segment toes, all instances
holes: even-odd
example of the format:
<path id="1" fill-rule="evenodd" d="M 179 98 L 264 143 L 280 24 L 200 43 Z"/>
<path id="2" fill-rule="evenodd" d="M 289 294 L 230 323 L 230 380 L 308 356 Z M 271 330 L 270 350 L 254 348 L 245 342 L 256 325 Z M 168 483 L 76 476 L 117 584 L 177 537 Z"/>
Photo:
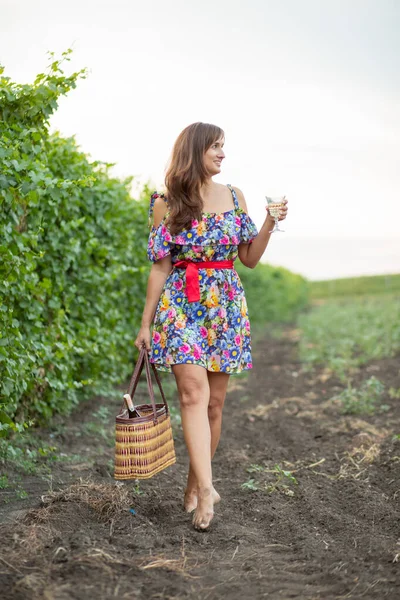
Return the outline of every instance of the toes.
<path id="1" fill-rule="evenodd" d="M 208 529 L 210 524 L 210 522 L 208 525 L 202 522 L 200 523 L 194 522 L 193 525 L 194 529 L 198 531 L 204 531 Z"/>
<path id="2" fill-rule="evenodd" d="M 198 524 L 194 524 L 194 528 L 199 531 L 205 531 L 209 530 L 211 523 L 211 519 L 208 523 L 202 522 L 201 522 Z"/>
<path id="3" fill-rule="evenodd" d="M 195 529 L 203 531 L 207 530 L 209 528 L 214 515 L 214 513 L 208 513 L 207 516 L 201 516 L 196 513 L 198 512 L 195 512 L 192 522 L 193 525 Z"/>
<path id="4" fill-rule="evenodd" d="M 211 488 L 199 489 L 197 490 L 196 501 L 197 504 L 195 512 L 193 516 L 192 523 L 195 529 L 201 531 L 206 531 L 209 527 L 214 515 L 213 507 L 214 503 L 220 499 L 219 496 L 212 487 Z"/>

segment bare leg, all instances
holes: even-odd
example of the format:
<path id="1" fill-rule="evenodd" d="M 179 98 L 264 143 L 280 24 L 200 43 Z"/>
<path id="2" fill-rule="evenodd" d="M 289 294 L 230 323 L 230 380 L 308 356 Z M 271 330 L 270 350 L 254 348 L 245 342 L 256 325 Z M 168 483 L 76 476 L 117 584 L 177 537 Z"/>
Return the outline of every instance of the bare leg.
<path id="1" fill-rule="evenodd" d="M 213 493 L 211 459 L 211 433 L 208 415 L 208 407 L 210 395 L 210 389 L 206 369 L 196 365 L 184 364 L 186 365 L 176 365 L 172 367 L 176 380 L 179 394 L 183 432 L 193 472 L 195 477 L 198 502 L 193 519 L 193 525 L 199 529 L 207 529 L 213 517 Z"/>
<path id="2" fill-rule="evenodd" d="M 211 434 L 211 458 L 213 458 L 219 443 L 221 433 L 222 419 L 222 412 L 229 380 L 229 375 L 224 373 L 219 373 L 207 372 L 210 390 L 210 399 L 208 407 L 208 416 Z M 197 504 L 197 481 L 191 464 L 190 462 L 187 483 L 184 500 L 185 511 L 190 512 L 196 508 Z M 221 499 L 217 491 L 213 488 L 213 496 L 214 504 L 219 502 Z"/>

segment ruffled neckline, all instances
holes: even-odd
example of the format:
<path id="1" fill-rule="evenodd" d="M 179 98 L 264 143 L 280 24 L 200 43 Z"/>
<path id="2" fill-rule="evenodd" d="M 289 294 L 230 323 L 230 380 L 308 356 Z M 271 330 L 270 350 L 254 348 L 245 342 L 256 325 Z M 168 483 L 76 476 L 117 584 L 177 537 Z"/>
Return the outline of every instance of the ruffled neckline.
<path id="1" fill-rule="evenodd" d="M 231 214 L 248 217 L 251 221 L 251 219 L 241 206 L 238 208 L 233 208 L 229 210 L 217 213 L 218 212 L 202 211 L 202 216 L 208 218 L 218 218 L 223 216 Z M 157 229 L 163 225 L 164 226 L 167 219 L 169 215 L 169 211 L 168 208 L 160 223 L 157 227 L 152 224 L 151 229 Z M 191 230 L 194 227 L 192 226 Z"/>
<path id="2" fill-rule="evenodd" d="M 218 212 L 202 211 L 202 215 L 216 217 L 216 216 L 220 216 L 234 212 L 234 211 L 237 212 L 241 209 L 232 208 L 232 209 L 225 211 L 217 213 Z"/>
<path id="3" fill-rule="evenodd" d="M 215 245 L 236 246 L 243 242 L 250 242 L 258 234 L 255 225 L 243 208 L 235 204 L 231 209 L 219 212 L 203 211 L 199 220 L 193 219 L 191 228 L 172 236 L 166 224 L 169 215 L 168 204 L 167 210 L 158 226 L 150 225 L 150 234 L 149 247 L 153 248 L 154 246 L 160 250 L 157 256 L 165 255 L 166 251 L 170 249 L 171 245 L 196 248 Z M 162 195 L 154 193 L 152 199 L 149 216 L 150 218 L 155 198 Z"/>
<path id="4" fill-rule="evenodd" d="M 241 207 L 237 208 L 233 208 L 229 210 L 217 213 L 218 212 L 202 211 L 201 215 L 205 216 L 210 217 L 219 217 L 227 214 L 236 213 L 244 214 L 248 216 L 250 216 L 244 211 L 245 210 Z M 161 222 L 163 222 L 168 217 L 169 211 L 167 210 Z"/>

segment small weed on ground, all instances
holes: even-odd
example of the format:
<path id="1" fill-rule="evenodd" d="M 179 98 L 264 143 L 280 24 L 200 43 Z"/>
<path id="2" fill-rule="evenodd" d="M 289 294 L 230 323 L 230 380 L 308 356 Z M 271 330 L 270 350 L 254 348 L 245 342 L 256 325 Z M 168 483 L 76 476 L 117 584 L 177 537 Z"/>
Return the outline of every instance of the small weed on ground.
<path id="1" fill-rule="evenodd" d="M 257 473 L 257 479 L 251 478 L 246 482 L 241 485 L 242 489 L 253 491 L 263 490 L 270 494 L 276 492 L 280 492 L 290 496 L 294 496 L 294 490 L 290 487 L 299 483 L 291 471 L 283 469 L 280 465 L 275 464 L 272 470 L 262 465 L 256 464 L 252 464 L 247 470 L 248 473 Z M 271 483 L 270 478 L 270 474 L 274 475 L 275 478 Z"/>
<path id="2" fill-rule="evenodd" d="M 391 387 L 388 393 L 390 398 L 393 399 L 400 399 L 400 388 L 397 388 Z"/>
<path id="3" fill-rule="evenodd" d="M 348 414 L 352 415 L 361 414 L 374 414 L 378 409 L 382 412 L 390 408 L 386 405 L 378 403 L 384 392 L 384 384 L 374 376 L 363 382 L 360 388 L 353 387 L 350 380 L 346 389 L 338 395 L 333 397 L 332 400 L 340 400 L 342 408 L 341 410 L 342 414 Z"/>
<path id="4" fill-rule="evenodd" d="M 8 476 L 7 475 L 3 475 L 1 476 L 0 477 L 0 489 L 7 489 L 9 486 Z"/>
<path id="5" fill-rule="evenodd" d="M 16 434 L 10 439 L 0 439 L 0 466 L 4 473 L 0 478 L 0 497 L 4 503 L 8 503 L 14 497 L 21 499 L 28 497 L 28 494 L 21 484 L 21 478 L 26 475 L 39 477 L 45 480 L 51 475 L 53 464 L 66 461 L 71 462 L 76 459 L 75 455 L 67 455 L 60 452 L 58 447 L 48 443 L 32 434 L 29 430 L 25 432 Z"/>
<path id="6" fill-rule="evenodd" d="M 0 440 L 0 465 L 11 467 L 15 471 L 21 473 L 34 475 L 43 472 L 48 472 L 50 469 L 48 463 L 54 461 L 59 460 L 58 450 L 55 446 L 45 443 L 41 440 L 37 440 L 28 433 L 24 435 L 22 434 L 15 436 L 12 440 L 4 439 Z"/>
<path id="7" fill-rule="evenodd" d="M 10 481 L 8 476 L 9 475 L 5 474 L 0 477 L 0 498 L 3 503 L 6 504 L 11 501 L 14 497 L 20 499 L 25 499 L 28 495 L 25 489 L 21 486 L 20 481 L 20 476 L 15 476 L 14 480 Z"/>

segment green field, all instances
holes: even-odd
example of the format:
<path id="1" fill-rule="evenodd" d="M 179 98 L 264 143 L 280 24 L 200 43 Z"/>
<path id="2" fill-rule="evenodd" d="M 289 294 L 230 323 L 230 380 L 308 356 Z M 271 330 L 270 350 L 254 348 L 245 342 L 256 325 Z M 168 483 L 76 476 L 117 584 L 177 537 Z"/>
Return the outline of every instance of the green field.
<path id="1" fill-rule="evenodd" d="M 299 345 L 299 356 L 303 362 L 310 365 L 322 364 L 331 369 L 344 379 L 351 369 L 374 359 L 395 356 L 400 350 L 400 275 L 364 277 L 310 283 L 310 294 L 315 303 L 312 309 L 301 315 L 298 320 L 298 325 L 301 330 L 301 337 Z"/>
<path id="2" fill-rule="evenodd" d="M 388 275 L 359 277 L 310 282 L 310 294 L 312 299 L 318 299 L 341 296 L 375 294 L 380 294 L 390 292 L 400 292 L 400 274 L 390 274 Z"/>

